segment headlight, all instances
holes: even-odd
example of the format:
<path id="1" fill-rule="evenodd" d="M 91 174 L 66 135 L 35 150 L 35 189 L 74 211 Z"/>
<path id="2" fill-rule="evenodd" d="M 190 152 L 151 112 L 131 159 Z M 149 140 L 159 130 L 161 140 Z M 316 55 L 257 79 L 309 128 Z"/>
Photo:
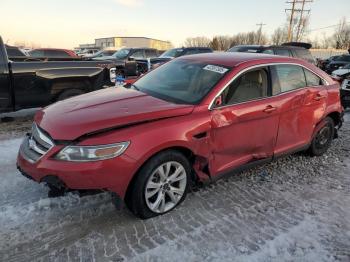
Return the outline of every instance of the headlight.
<path id="1" fill-rule="evenodd" d="M 126 150 L 130 143 L 131 142 L 123 142 L 119 143 L 106 145 L 92 146 L 68 146 L 62 149 L 55 157 L 55 159 L 64 161 L 81 162 L 97 161 L 102 160 L 113 158 L 121 155 Z"/>

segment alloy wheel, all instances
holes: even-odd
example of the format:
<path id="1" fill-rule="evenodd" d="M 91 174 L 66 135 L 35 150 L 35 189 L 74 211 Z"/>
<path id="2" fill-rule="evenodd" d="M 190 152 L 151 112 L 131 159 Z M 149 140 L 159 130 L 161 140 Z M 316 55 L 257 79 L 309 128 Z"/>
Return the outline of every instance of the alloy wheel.
<path id="1" fill-rule="evenodd" d="M 148 207 L 152 212 L 157 213 L 164 213 L 172 209 L 179 203 L 183 196 L 185 192 L 187 184 L 187 176 L 186 171 L 183 165 L 178 162 L 173 161 L 169 161 L 162 164 L 155 169 L 149 178 L 146 184 L 145 191 L 145 197 L 146 203 Z"/>

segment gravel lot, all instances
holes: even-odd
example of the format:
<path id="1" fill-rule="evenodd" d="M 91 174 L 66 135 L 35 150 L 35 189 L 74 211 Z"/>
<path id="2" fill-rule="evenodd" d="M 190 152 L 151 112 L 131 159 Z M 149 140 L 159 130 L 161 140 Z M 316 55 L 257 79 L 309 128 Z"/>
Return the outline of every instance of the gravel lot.
<path id="1" fill-rule="evenodd" d="M 154 261 L 350 261 L 350 111 L 346 115 L 346 123 L 329 151 L 324 156 L 312 158 L 301 154 L 289 156 L 199 189 L 189 194 L 185 202 L 178 208 L 167 215 L 143 221 L 134 217 L 125 209 L 116 212 L 108 193 L 81 197 L 72 193 L 64 197 L 52 199 L 47 198 L 47 189 L 21 176 L 15 168 L 16 155 L 23 133 L 29 128 L 31 115 L 20 114 L 15 122 L 0 123 L 0 226 L 0 261 Z"/>

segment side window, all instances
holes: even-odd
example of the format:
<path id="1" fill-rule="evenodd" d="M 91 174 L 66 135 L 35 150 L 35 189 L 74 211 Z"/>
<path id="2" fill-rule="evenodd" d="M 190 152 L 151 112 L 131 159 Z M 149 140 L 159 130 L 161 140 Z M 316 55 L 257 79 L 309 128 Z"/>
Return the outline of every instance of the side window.
<path id="1" fill-rule="evenodd" d="M 25 56 L 19 49 L 15 48 L 8 48 L 6 49 L 8 57 L 24 56 Z"/>
<path id="2" fill-rule="evenodd" d="M 290 54 L 289 50 L 285 49 L 275 49 L 274 51 L 276 55 L 291 57 L 291 52 Z"/>
<path id="3" fill-rule="evenodd" d="M 34 51 L 30 51 L 29 53 L 31 57 L 44 57 L 44 51 L 42 50 L 32 50 Z"/>
<path id="4" fill-rule="evenodd" d="M 134 52 L 131 56 L 132 57 L 136 59 L 145 58 L 144 54 L 144 50 L 138 50 Z"/>
<path id="5" fill-rule="evenodd" d="M 187 50 L 186 50 L 184 55 L 188 55 L 197 54 L 199 53 L 198 49 L 189 49 Z"/>
<path id="6" fill-rule="evenodd" d="M 265 68 L 257 69 L 245 73 L 233 81 L 226 89 L 223 93 L 223 105 L 227 105 L 244 102 L 264 97 L 266 97 L 268 92 L 268 74 Z"/>
<path id="7" fill-rule="evenodd" d="M 210 49 L 198 49 L 198 53 L 211 53 L 214 52 Z"/>
<path id="8" fill-rule="evenodd" d="M 69 57 L 69 56 L 66 52 L 57 50 L 47 50 L 44 52 L 46 57 Z"/>
<path id="9" fill-rule="evenodd" d="M 306 87 L 306 84 L 304 72 L 302 67 L 295 65 L 289 65 L 285 64 L 287 65 L 276 65 L 271 67 L 272 78 L 273 86 L 273 95 L 280 93 L 286 92 L 297 89 L 301 88 Z"/>
<path id="10" fill-rule="evenodd" d="M 316 86 L 323 85 L 323 83 L 322 79 L 310 71 L 306 69 L 304 69 L 306 80 L 307 86 Z"/>
<path id="11" fill-rule="evenodd" d="M 272 54 L 273 56 L 274 53 L 272 49 L 265 49 L 267 50 L 263 50 L 262 53 L 267 54 Z"/>

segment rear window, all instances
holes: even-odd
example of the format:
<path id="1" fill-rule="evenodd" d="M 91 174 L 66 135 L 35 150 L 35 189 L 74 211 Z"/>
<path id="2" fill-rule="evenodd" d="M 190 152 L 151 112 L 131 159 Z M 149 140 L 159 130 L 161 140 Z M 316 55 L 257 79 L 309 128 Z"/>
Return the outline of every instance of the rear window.
<path id="1" fill-rule="evenodd" d="M 274 51 L 276 55 L 283 56 L 285 56 L 290 57 L 291 56 L 291 52 L 290 54 L 289 50 L 285 49 L 275 49 Z"/>
<path id="2" fill-rule="evenodd" d="M 316 86 L 323 85 L 323 83 L 322 79 L 313 73 L 306 69 L 304 69 L 307 85 L 308 86 Z"/>
<path id="3" fill-rule="evenodd" d="M 312 63 L 314 62 L 314 59 L 311 54 L 309 50 L 305 49 L 295 49 L 294 51 L 297 57 L 305 60 Z"/>
<path id="4" fill-rule="evenodd" d="M 228 50 L 228 52 L 242 52 L 255 53 L 259 53 L 261 52 L 261 48 L 252 46 L 235 46 L 237 47 L 233 47 Z"/>

